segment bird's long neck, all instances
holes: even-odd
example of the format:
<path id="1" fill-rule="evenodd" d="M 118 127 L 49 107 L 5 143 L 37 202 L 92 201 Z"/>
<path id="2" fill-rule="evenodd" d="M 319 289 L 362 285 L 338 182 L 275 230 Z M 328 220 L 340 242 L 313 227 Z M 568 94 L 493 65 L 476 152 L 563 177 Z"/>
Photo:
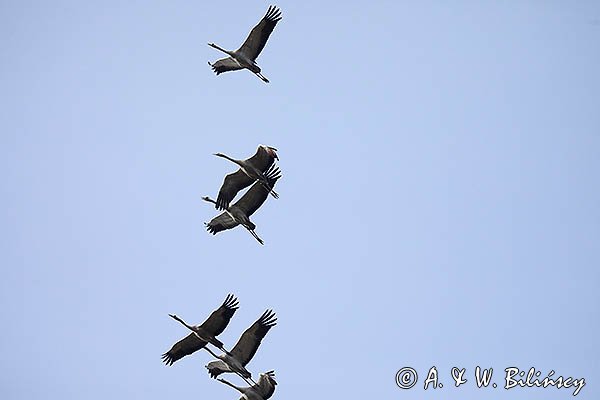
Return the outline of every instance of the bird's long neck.
<path id="1" fill-rule="evenodd" d="M 224 49 L 217 45 L 213 43 L 209 43 L 209 47 L 210 46 L 229 55 L 232 56 L 233 56 L 232 52 Z"/>
<path id="2" fill-rule="evenodd" d="M 243 169 L 245 169 L 245 167 L 241 161 L 239 160 L 234 159 L 224 154 L 218 153 L 220 154 L 215 154 L 219 157 L 225 158 L 226 159 L 238 165 Z"/>
<path id="3" fill-rule="evenodd" d="M 245 393 L 246 392 L 242 388 L 235 385 L 234 385 L 226 380 L 221 378 L 219 381 L 237 390 L 241 393 Z"/>
<path id="4" fill-rule="evenodd" d="M 171 317 L 179 322 L 189 329 L 193 331 L 195 331 L 194 327 L 188 324 L 183 320 L 176 315 L 170 315 Z"/>
<path id="5" fill-rule="evenodd" d="M 238 163 L 238 160 L 232 158 L 224 154 L 218 154 L 217 156 L 224 158 L 231 161 L 235 163 Z"/>

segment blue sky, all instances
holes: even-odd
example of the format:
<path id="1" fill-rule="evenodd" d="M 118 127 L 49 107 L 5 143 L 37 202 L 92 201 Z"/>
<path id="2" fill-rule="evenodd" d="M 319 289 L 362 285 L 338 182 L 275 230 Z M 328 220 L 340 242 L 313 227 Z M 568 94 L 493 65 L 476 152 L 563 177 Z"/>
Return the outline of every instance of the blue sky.
<path id="1" fill-rule="evenodd" d="M 280 317 L 249 367 L 254 374 L 275 368 L 279 384 L 274 399 L 336 398 L 562 399 L 571 397 L 571 389 L 475 389 L 473 381 L 453 389 L 448 373 L 453 366 L 466 367 L 468 379 L 476 366 L 493 367 L 500 385 L 504 368 L 513 366 L 587 379 L 579 398 L 597 398 L 599 373 L 600 193 L 598 186 L 600 139 L 600 2 L 356 2 L 279 1 L 283 16 L 259 60 L 269 86 L 246 71 L 215 76 L 206 63 L 222 57 L 207 41 L 235 50 L 268 8 L 265 2 L 106 1 L 5 1 L 0 3 L 0 178 L 0 251 L 2 255 L 0 359 L 0 396 L 4 399 L 157 398 L 191 396 L 216 399 L 238 399 L 237 392 L 209 379 L 204 367 L 211 357 L 204 351 L 166 368 L 159 356 L 187 332 L 166 314 L 175 312 L 190 322 L 200 322 L 232 291 L 242 305 L 221 338 L 228 347 L 268 307 Z M 279 201 L 270 198 L 252 218 L 266 244 L 261 247 L 243 228 L 211 236 L 202 225 L 216 214 L 200 197 L 216 194 L 224 176 L 234 165 L 211 155 L 220 151 L 240 159 L 252 155 L 260 142 L 278 148 L 283 177 L 278 184 Z M 417 369 L 421 383 L 403 392 L 394 383 L 395 372 L 407 365 Z M 422 391 L 422 379 L 433 364 L 439 369 L 444 389 Z"/>

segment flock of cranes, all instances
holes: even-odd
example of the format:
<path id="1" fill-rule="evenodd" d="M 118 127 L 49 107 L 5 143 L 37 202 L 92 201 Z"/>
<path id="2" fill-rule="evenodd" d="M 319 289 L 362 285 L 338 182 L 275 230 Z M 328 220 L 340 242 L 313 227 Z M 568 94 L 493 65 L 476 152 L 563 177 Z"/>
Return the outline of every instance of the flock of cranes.
<path id="1" fill-rule="evenodd" d="M 169 366 L 184 357 L 204 348 L 214 359 L 205 366 L 210 376 L 242 393 L 241 400 L 267 400 L 272 396 L 277 384 L 273 370 L 260 374 L 257 382 L 252 378 L 252 374 L 246 367 L 256 353 L 262 341 L 270 329 L 276 325 L 277 318 L 272 310 L 268 309 L 247 329 L 243 333 L 231 351 L 226 350 L 223 343 L 217 338 L 225 329 L 239 307 L 238 299 L 230 293 L 219 308 L 211 313 L 203 323 L 198 325 L 191 325 L 175 314 L 168 315 L 179 322 L 192 332 L 173 345 L 170 350 L 162 355 L 163 362 Z M 281 171 L 274 161 L 279 160 L 276 148 L 260 144 L 255 154 L 248 159 L 238 160 L 221 153 L 213 154 L 231 161 L 239 166 L 238 170 L 225 176 L 216 200 L 206 196 L 202 199 L 215 205 L 222 213 L 205 224 L 208 232 L 213 234 L 242 225 L 260 244 L 264 244 L 263 240 L 255 233 L 256 225 L 249 219 L 264 203 L 270 194 L 274 199 L 279 197 L 273 188 L 281 176 Z M 208 45 L 225 53 L 229 56 L 209 64 L 217 75 L 229 71 L 248 69 L 267 84 L 268 79 L 261 74 L 261 69 L 256 63 L 257 58 L 265 46 L 270 35 L 281 17 L 281 11 L 276 7 L 270 6 L 261 21 L 254 27 L 241 47 L 234 51 L 228 51 L 212 43 Z M 237 386 L 218 376 L 229 373 L 236 373 L 250 386 L 244 387 Z M 247 191 L 236 203 L 230 204 L 239 192 L 250 186 Z M 219 349 L 222 353 L 218 355 L 210 349 L 209 345 Z"/>
<path id="2" fill-rule="evenodd" d="M 169 366 L 185 356 L 190 355 L 203 348 L 216 359 L 205 366 L 210 376 L 214 378 L 226 373 L 235 373 L 248 383 L 249 387 L 239 387 L 221 378 L 217 380 L 241 392 L 242 398 L 249 400 L 267 400 L 272 396 L 276 383 L 273 370 L 260 374 L 257 382 L 253 381 L 251 372 L 246 369 L 246 365 L 252 360 L 265 336 L 272 327 L 276 325 L 277 318 L 274 312 L 268 309 L 247 329 L 243 333 L 231 351 L 226 350 L 223 343 L 217 338 L 225 329 L 239 307 L 238 299 L 230 293 L 219 308 L 211 313 L 209 317 L 201 324 L 192 326 L 176 315 L 168 314 L 192 332 L 173 345 L 170 350 L 162 355 L 163 362 Z M 221 350 L 222 354 L 218 355 L 209 348 L 209 344 Z"/>

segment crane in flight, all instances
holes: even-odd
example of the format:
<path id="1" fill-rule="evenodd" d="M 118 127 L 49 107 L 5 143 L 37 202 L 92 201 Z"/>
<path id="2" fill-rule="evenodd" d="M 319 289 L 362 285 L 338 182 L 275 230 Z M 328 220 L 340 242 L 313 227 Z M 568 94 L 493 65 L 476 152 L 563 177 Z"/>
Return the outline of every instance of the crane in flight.
<path id="1" fill-rule="evenodd" d="M 218 60 L 212 64 L 208 62 L 214 72 L 218 75 L 224 72 L 239 70 L 244 69 L 248 69 L 266 83 L 270 81 L 261 74 L 261 68 L 256 64 L 256 60 L 266 44 L 274 28 L 281 18 L 281 12 L 276 6 L 269 6 L 267 13 L 261 20 L 252 30 L 247 38 L 240 48 L 234 51 L 226 50 L 213 43 L 209 43 L 208 45 L 227 54 L 228 57 Z"/>

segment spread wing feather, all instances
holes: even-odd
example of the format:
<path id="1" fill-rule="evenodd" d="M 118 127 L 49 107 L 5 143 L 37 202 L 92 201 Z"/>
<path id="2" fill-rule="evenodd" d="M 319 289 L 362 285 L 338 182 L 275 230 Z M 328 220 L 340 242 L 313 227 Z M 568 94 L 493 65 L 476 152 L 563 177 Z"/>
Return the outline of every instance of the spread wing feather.
<path id="1" fill-rule="evenodd" d="M 258 320 L 251 325 L 242 335 L 232 350 L 231 355 L 239 361 L 244 366 L 252 359 L 263 339 L 271 328 L 276 325 L 277 318 L 272 310 L 266 310 Z"/>
<path id="2" fill-rule="evenodd" d="M 255 181 L 247 175 L 240 169 L 236 172 L 226 175 L 226 176 L 218 194 L 216 208 L 220 210 L 224 210 L 228 207 L 230 203 L 235 197 L 239 191 L 251 185 Z"/>
<path id="3" fill-rule="evenodd" d="M 202 340 L 197 337 L 195 333 L 190 334 L 173 345 L 172 348 L 161 356 L 164 363 L 169 366 L 178 360 L 199 350 L 203 348 L 208 342 Z"/>
<path id="4" fill-rule="evenodd" d="M 251 216 L 254 212 L 260 208 L 267 198 L 269 194 L 269 190 L 264 187 L 260 182 L 256 182 L 242 197 L 239 201 L 234 204 L 234 206 L 240 208 L 247 216 Z M 265 174 L 270 187 L 273 188 L 278 179 L 282 176 L 278 166 L 272 165 Z"/>
<path id="5" fill-rule="evenodd" d="M 262 394 L 263 399 L 269 399 L 273 394 L 277 383 L 275 379 L 274 369 L 261 375 L 256 385 L 252 386 L 255 390 Z"/>
<path id="6" fill-rule="evenodd" d="M 229 323 L 234 314 L 239 307 L 239 303 L 236 297 L 229 293 L 224 302 L 217 310 L 213 311 L 206 321 L 202 323 L 201 328 L 215 336 L 217 336 L 222 333 Z"/>
<path id="7" fill-rule="evenodd" d="M 269 6 L 267 13 L 255 27 L 254 27 L 245 41 L 237 51 L 243 54 L 252 60 L 256 60 L 259 55 L 265 46 L 271 33 L 276 25 L 282 17 L 281 12 L 276 6 Z"/>

